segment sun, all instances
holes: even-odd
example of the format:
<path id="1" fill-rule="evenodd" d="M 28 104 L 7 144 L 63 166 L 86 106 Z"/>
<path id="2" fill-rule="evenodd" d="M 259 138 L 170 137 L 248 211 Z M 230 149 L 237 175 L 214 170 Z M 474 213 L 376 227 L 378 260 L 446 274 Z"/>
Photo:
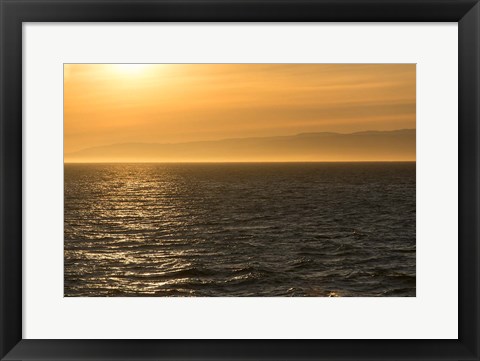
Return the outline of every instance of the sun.
<path id="1" fill-rule="evenodd" d="M 113 64 L 115 71 L 119 72 L 126 75 L 137 75 L 143 72 L 148 68 L 149 64 Z"/>

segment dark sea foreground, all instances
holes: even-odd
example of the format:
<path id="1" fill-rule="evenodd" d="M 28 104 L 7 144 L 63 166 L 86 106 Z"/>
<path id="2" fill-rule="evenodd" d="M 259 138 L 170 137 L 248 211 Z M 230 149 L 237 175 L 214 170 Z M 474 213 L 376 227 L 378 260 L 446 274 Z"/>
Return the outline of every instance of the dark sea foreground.
<path id="1" fill-rule="evenodd" d="M 415 296 L 416 292 L 416 163 L 288 163 L 238 164 L 65 164 L 64 296 Z"/>

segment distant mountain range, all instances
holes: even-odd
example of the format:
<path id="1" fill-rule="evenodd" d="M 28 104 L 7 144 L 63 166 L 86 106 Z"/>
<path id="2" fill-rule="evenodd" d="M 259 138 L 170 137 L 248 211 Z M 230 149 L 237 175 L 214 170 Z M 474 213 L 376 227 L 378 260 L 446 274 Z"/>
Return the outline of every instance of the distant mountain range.
<path id="1" fill-rule="evenodd" d="M 288 136 L 262 137 L 230 139 L 169 144 L 145 143 L 128 143 L 94 147 L 71 153 L 65 153 L 64 162 L 237 162 L 266 161 L 414 161 L 416 157 L 416 129 L 405 129 L 391 131 L 368 131 L 346 134 L 326 132 L 316 133 L 305 133 Z"/>

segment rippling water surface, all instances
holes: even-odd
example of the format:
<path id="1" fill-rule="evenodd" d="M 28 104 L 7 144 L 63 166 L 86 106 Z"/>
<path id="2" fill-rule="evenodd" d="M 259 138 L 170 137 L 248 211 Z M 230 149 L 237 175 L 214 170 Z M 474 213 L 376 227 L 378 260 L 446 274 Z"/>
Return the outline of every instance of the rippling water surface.
<path id="1" fill-rule="evenodd" d="M 415 163 L 269 163 L 263 164 L 65 164 L 64 277 L 64 296 L 416 296 L 415 262 Z"/>

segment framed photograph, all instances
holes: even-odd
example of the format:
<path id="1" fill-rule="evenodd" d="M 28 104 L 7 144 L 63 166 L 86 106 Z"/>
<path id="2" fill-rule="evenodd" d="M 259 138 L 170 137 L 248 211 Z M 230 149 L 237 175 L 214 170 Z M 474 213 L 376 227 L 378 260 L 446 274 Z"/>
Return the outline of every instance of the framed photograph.
<path id="1" fill-rule="evenodd" d="M 0 0 L 1 10 L 0 203 L 1 278 L 0 360 L 77 360 L 344 359 L 479 360 L 479 128 L 480 6 L 477 1 L 278 1 L 48 1 Z"/>

